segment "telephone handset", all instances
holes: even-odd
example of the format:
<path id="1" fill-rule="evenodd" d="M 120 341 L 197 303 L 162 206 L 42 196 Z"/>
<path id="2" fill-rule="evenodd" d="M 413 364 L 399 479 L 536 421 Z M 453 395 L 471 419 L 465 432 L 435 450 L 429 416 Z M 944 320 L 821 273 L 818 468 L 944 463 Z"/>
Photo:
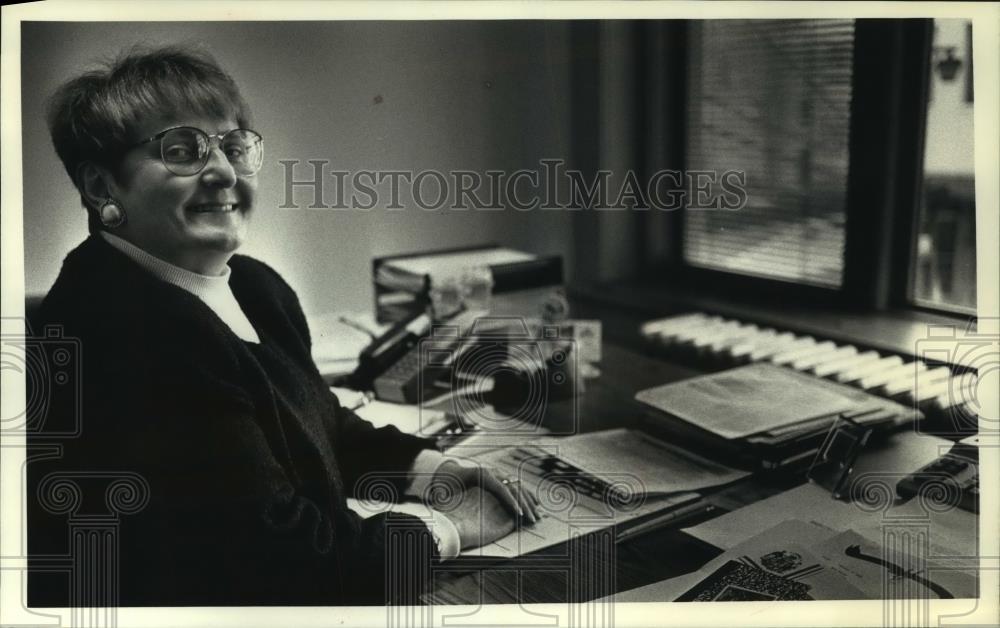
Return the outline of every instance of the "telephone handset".
<path id="1" fill-rule="evenodd" d="M 372 389 L 378 399 L 391 402 L 412 404 L 422 402 L 434 388 L 434 383 L 451 372 L 450 360 L 435 359 L 443 351 L 447 351 L 462 340 L 461 326 L 448 324 L 445 328 L 454 328 L 454 334 L 440 334 L 440 326 L 435 326 L 435 337 L 430 351 L 421 352 L 421 341 L 427 338 L 432 330 L 432 319 L 428 313 L 418 313 L 398 323 L 372 342 L 359 356 L 359 365 L 349 379 L 349 386 L 358 390 Z"/>

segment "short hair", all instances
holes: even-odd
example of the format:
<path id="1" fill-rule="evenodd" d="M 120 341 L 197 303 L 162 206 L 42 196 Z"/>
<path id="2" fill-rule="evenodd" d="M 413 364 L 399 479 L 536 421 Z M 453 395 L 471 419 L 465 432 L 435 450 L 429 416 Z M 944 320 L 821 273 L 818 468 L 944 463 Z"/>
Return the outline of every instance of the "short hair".
<path id="1" fill-rule="evenodd" d="M 176 46 L 166 46 L 151 49 L 137 46 L 124 51 L 116 58 L 61 85 L 49 99 L 47 121 L 53 145 L 68 174 L 81 194 L 81 201 L 88 212 L 88 225 L 92 233 L 102 228 L 96 208 L 88 206 L 77 174 L 81 164 L 90 161 L 117 172 L 127 148 L 141 138 L 135 136 L 142 121 L 152 116 L 178 116 L 192 113 L 208 117 L 233 118 L 240 127 L 250 127 L 251 114 L 235 82 L 207 52 Z"/>

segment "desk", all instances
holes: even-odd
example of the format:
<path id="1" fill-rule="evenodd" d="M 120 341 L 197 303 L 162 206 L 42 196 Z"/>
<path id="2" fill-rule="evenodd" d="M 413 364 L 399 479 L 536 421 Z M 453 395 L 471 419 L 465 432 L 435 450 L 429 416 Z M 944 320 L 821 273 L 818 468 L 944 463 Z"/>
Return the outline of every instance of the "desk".
<path id="1" fill-rule="evenodd" d="M 427 603 L 446 604 L 515 603 L 585 601 L 636 589 L 635 597 L 623 595 L 621 600 L 669 601 L 657 595 L 656 582 L 695 571 L 727 548 L 786 518 L 807 519 L 821 507 L 838 512 L 846 523 L 859 512 L 854 505 L 838 503 L 816 486 L 805 484 L 802 477 L 753 477 L 713 493 L 708 500 L 718 508 L 715 519 L 702 523 L 687 521 L 688 530 L 659 529 L 604 549 L 605 556 L 590 556 L 601 577 L 575 579 L 550 566 L 580 550 L 571 542 L 507 562 L 457 561 L 435 571 L 433 591 L 424 598 Z M 546 424 L 562 433 L 573 426 L 581 432 L 640 425 L 641 407 L 632 399 L 638 390 L 697 375 L 701 372 L 647 355 L 606 333 L 600 377 L 587 381 L 585 393 L 577 399 L 575 417 L 568 402 L 551 403 L 546 414 Z M 895 435 L 879 448 L 865 453 L 858 472 L 879 471 L 892 474 L 912 471 L 948 449 L 950 441 L 906 432 Z M 935 518 L 934 525 L 948 530 L 950 546 L 970 557 L 976 553 L 977 516 L 963 511 L 953 511 Z M 590 310 L 583 315 L 598 318 L 620 330 L 637 329 L 640 321 L 618 311 L 607 313 Z M 878 513 L 868 513 L 867 524 L 878 526 Z M 733 533 L 733 522 L 738 522 L 742 537 Z"/>
<path id="2" fill-rule="evenodd" d="M 928 528 L 930 545 L 948 548 L 946 558 L 954 569 L 978 565 L 978 517 L 973 513 L 956 509 L 938 512 L 921 504 L 919 498 L 897 505 L 885 499 L 884 487 L 889 487 L 913 468 L 932 461 L 950 448 L 951 443 L 940 438 L 900 431 L 882 447 L 867 452 L 857 461 L 855 477 L 861 486 L 868 485 L 872 504 L 848 503 L 832 499 L 827 491 L 814 484 L 806 483 L 686 529 L 682 532 L 722 550 L 730 549 L 761 531 L 792 519 L 818 523 L 837 530 L 853 529 L 871 540 L 880 541 L 883 534 L 899 526 Z M 695 584 L 696 579 L 679 578 L 672 582 L 659 582 L 620 593 L 613 598 L 617 602 L 639 602 L 666 601 Z"/>

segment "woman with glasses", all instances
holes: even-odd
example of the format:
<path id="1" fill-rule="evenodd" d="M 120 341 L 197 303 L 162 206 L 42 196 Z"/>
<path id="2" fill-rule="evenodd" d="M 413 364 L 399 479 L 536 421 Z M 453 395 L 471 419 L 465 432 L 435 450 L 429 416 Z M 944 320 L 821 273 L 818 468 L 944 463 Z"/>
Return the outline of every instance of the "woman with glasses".
<path id="1" fill-rule="evenodd" d="M 40 322 L 62 326 L 63 336 L 79 341 L 80 394 L 55 394 L 43 418 L 49 427 L 72 415 L 79 417 L 79 434 L 61 441 L 60 454 L 30 465 L 29 553 L 34 557 L 72 553 L 66 510 L 54 487 L 60 477 L 127 477 L 132 499 L 125 508 L 108 493 L 103 510 L 115 513 L 115 552 L 81 568 L 114 571 L 110 602 L 125 605 L 313 604 L 415 602 L 399 592 L 418 584 L 426 562 L 446 559 L 511 532 L 519 515 L 529 524 L 537 518 L 535 503 L 513 485 L 447 458 L 433 449 L 433 442 L 369 424 L 341 406 L 323 382 L 310 356 L 310 333 L 295 293 L 274 270 L 257 260 L 234 254 L 248 237 L 265 145 L 233 80 L 208 57 L 178 48 L 127 53 L 108 67 L 81 75 L 62 86 L 52 98 L 48 120 L 53 143 L 87 210 L 90 237 L 68 255 L 41 309 Z M 435 489 L 452 488 L 459 497 L 424 519 L 386 514 L 362 520 L 345 503 L 366 486 L 378 486 L 396 496 L 441 494 Z M 87 603 L 67 595 L 74 585 L 48 579 L 42 568 L 32 572 L 28 598 L 38 605 Z"/>

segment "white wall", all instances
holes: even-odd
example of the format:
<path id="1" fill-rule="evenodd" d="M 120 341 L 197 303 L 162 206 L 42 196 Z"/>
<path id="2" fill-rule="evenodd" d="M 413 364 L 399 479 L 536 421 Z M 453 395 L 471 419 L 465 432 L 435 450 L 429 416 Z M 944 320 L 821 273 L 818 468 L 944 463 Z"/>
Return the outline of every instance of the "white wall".
<path id="1" fill-rule="evenodd" d="M 85 212 L 50 143 L 44 121 L 44 100 L 58 84 L 87 68 L 94 59 L 108 56 L 133 43 L 203 42 L 240 85 L 255 114 L 256 126 L 266 138 L 266 156 L 250 244 L 242 251 L 269 262 L 296 288 L 307 312 L 371 308 L 370 258 L 390 253 L 494 241 L 540 253 L 562 253 L 572 269 L 569 212 L 507 211 L 485 212 L 422 209 L 354 211 L 277 209 L 284 199 L 281 159 L 327 159 L 336 169 L 467 170 L 538 168 L 540 158 L 569 158 L 568 38 L 565 25 L 557 22 L 373 22 L 227 23 L 28 23 L 22 28 L 22 102 L 24 153 L 24 218 L 26 293 L 42 293 L 53 283 L 63 256 L 87 236 Z M 310 195 L 296 197 L 304 209 Z"/>
<path id="2" fill-rule="evenodd" d="M 955 47 L 955 56 L 963 61 L 954 80 L 946 82 L 942 80 L 936 68 L 932 66 L 931 79 L 932 83 L 930 100 L 928 104 L 925 161 L 925 172 L 929 174 L 964 175 L 974 175 L 974 103 L 965 101 L 966 77 L 971 68 L 967 54 L 966 27 L 969 20 L 955 19 L 935 19 L 934 47 Z M 931 62 L 936 66 L 936 58 Z M 988 140 L 994 142 L 996 138 Z"/>

